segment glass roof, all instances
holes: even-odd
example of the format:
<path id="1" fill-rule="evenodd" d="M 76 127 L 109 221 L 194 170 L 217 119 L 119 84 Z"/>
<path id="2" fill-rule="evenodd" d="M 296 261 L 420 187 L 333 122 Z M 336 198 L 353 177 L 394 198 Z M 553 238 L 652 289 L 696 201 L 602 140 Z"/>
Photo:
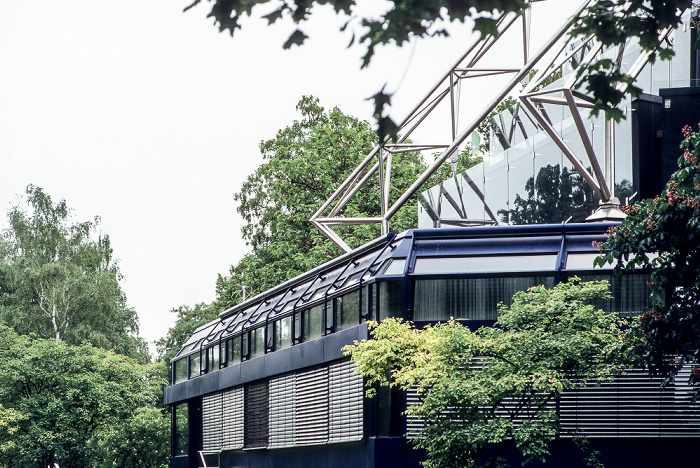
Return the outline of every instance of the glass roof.
<path id="1" fill-rule="evenodd" d="M 189 354 L 218 341 L 264 325 L 271 320 L 287 316 L 295 311 L 309 308 L 367 283 L 379 280 L 397 280 L 405 274 L 414 275 L 526 272 L 534 271 L 543 272 L 558 270 L 558 261 L 568 252 L 567 269 L 592 269 L 592 260 L 598 254 L 591 242 L 604 240 L 609 223 L 593 224 L 572 224 L 411 230 L 397 236 L 392 234 L 374 241 L 269 290 L 221 313 L 218 319 L 198 328 L 179 352 L 175 359 Z"/>

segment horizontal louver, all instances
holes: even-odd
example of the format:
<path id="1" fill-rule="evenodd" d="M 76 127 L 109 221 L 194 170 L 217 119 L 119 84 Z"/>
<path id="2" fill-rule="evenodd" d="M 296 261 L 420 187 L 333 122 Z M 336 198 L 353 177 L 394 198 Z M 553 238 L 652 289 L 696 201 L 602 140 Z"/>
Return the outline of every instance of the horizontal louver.
<path id="1" fill-rule="evenodd" d="M 205 395 L 202 400 L 202 428 L 203 450 L 208 451 L 216 451 L 221 450 L 222 444 L 222 393 L 215 393 L 217 394 Z"/>
<path id="2" fill-rule="evenodd" d="M 356 368 L 349 360 L 329 366 L 329 442 L 341 442 L 361 440 L 363 436 L 363 381 L 362 376 L 354 372 Z"/>
<path id="3" fill-rule="evenodd" d="M 276 378 L 270 380 L 269 391 L 269 442 L 268 447 L 272 448 L 279 447 L 289 447 L 294 445 L 294 434 L 295 430 L 294 415 L 294 374 L 288 375 Z"/>
<path id="4" fill-rule="evenodd" d="M 411 438 L 415 438 L 419 433 L 423 425 L 423 421 L 416 416 L 408 415 L 406 418 L 406 437 Z M 413 387 L 406 392 L 406 407 L 409 408 L 414 405 L 421 403 L 421 397 L 416 387 Z"/>
<path id="5" fill-rule="evenodd" d="M 590 437 L 634 437 L 645 436 L 668 437 L 698 437 L 700 433 L 700 404 L 692 402 L 693 390 L 686 384 L 690 370 L 686 368 L 678 376 L 675 383 L 661 388 L 662 378 L 649 376 L 647 372 L 638 369 L 629 371 L 612 382 L 598 386 L 590 385 L 580 389 L 566 392 L 562 395 L 560 405 L 560 416 L 563 438 L 579 432 Z"/>
<path id="6" fill-rule="evenodd" d="M 662 377 L 649 377 L 648 372 L 638 369 L 631 370 L 611 382 L 598 385 L 591 383 L 579 389 L 565 391 L 560 397 L 558 406 L 553 402 L 548 404 L 548 409 L 557 409 L 561 429 L 560 436 L 566 438 L 578 436 L 614 438 L 633 437 L 700 437 L 700 404 L 692 401 L 694 389 L 687 384 L 690 368 L 686 367 L 679 374 L 674 383 L 661 389 Z M 406 433 L 409 438 L 417 436 L 423 424 L 418 418 L 409 416 L 406 421 Z M 420 403 L 418 391 L 414 388 L 407 392 L 406 399 L 407 407 Z M 507 411 L 514 409 L 514 402 L 506 400 L 496 414 L 505 415 Z M 529 417 L 526 413 L 514 420 L 517 425 Z"/>
<path id="7" fill-rule="evenodd" d="M 328 367 L 323 367 L 314 370 L 302 372 L 295 375 L 295 428 L 294 439 L 295 445 L 303 445 L 322 444 L 327 442 L 328 426 Z"/>
<path id="8" fill-rule="evenodd" d="M 223 412 L 223 441 L 222 448 L 226 450 L 242 448 L 244 443 L 244 391 L 242 385 L 227 391 L 223 392 L 222 400 Z"/>
<path id="9" fill-rule="evenodd" d="M 268 397 L 268 381 L 262 381 L 244 386 L 244 447 L 249 448 L 255 448 L 266 447 L 268 443 L 268 418 L 269 414 Z"/>

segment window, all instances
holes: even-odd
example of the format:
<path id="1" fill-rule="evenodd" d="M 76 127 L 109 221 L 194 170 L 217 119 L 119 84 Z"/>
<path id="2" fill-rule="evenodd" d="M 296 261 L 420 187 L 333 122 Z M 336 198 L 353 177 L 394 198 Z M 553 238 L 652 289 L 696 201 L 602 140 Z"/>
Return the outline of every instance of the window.
<path id="1" fill-rule="evenodd" d="M 355 326 L 359 324 L 359 310 L 360 306 L 359 299 L 359 291 L 354 291 L 350 293 L 334 299 L 335 304 L 336 322 L 336 331 L 346 329 Z"/>
<path id="2" fill-rule="evenodd" d="M 240 363 L 241 359 L 241 336 L 239 335 L 228 340 L 227 344 L 228 358 L 228 363 L 233 364 Z"/>
<path id="3" fill-rule="evenodd" d="M 324 310 L 325 316 L 325 326 L 324 333 L 326 334 L 334 332 L 335 326 L 335 301 L 331 300 L 326 302 Z"/>
<path id="4" fill-rule="evenodd" d="M 557 255 L 512 255 L 510 256 L 484 256 L 462 257 L 425 257 L 416 259 L 414 270 L 414 274 L 449 274 L 472 273 L 498 273 L 507 271 L 516 272 L 535 272 L 556 270 Z"/>
<path id="5" fill-rule="evenodd" d="M 220 353 L 219 352 L 220 366 L 224 368 L 227 364 L 227 343 L 225 342 L 221 342 L 219 349 Z"/>
<path id="6" fill-rule="evenodd" d="M 292 342 L 292 329 L 292 318 L 293 317 L 290 316 L 274 321 L 275 346 L 275 350 L 283 349 L 291 346 Z"/>
<path id="7" fill-rule="evenodd" d="M 173 450 L 172 452 L 174 456 L 187 455 L 188 453 L 188 407 L 187 403 L 184 403 L 173 406 L 172 411 L 174 433 L 172 438 L 173 446 Z"/>
<path id="8" fill-rule="evenodd" d="M 363 287 L 362 291 L 361 304 L 360 319 L 362 323 L 369 320 L 375 320 L 374 314 L 375 314 L 377 298 L 377 289 L 376 284 L 370 284 Z"/>
<path id="9" fill-rule="evenodd" d="M 275 336 L 274 331 L 274 322 L 268 322 L 265 327 L 265 352 L 273 352 L 275 348 L 274 340 Z"/>
<path id="10" fill-rule="evenodd" d="M 201 373 L 202 368 L 201 363 L 201 356 L 199 352 L 196 353 L 189 356 L 190 372 L 190 378 L 198 377 Z"/>
<path id="11" fill-rule="evenodd" d="M 185 359 L 181 359 L 173 362 L 173 384 L 178 383 L 188 380 L 188 361 L 185 357 Z"/>
<path id="12" fill-rule="evenodd" d="M 498 304 L 503 303 L 508 306 L 512 303 L 512 296 L 518 291 L 523 291 L 533 286 L 542 284 L 549 288 L 554 286 L 554 277 L 511 277 L 420 280 L 415 281 L 414 320 L 419 321 L 428 321 L 447 320 L 451 318 L 458 320 L 496 320 L 498 313 Z"/>
<path id="13" fill-rule="evenodd" d="M 254 329 L 249 332 L 249 351 L 248 360 L 258 356 L 264 355 L 265 351 L 265 327 L 261 327 Z"/>
<path id="14" fill-rule="evenodd" d="M 320 338 L 323 333 L 323 305 L 320 304 L 316 306 L 302 311 L 303 337 L 303 341 L 311 341 Z"/>
<path id="15" fill-rule="evenodd" d="M 403 317 L 402 296 L 402 283 L 398 281 L 394 281 L 392 282 L 385 282 L 375 283 L 374 288 L 379 290 L 379 302 L 376 320 L 380 321 L 389 317 Z"/>
<path id="16" fill-rule="evenodd" d="M 220 366 L 220 347 L 218 344 L 213 346 L 206 349 L 207 361 L 207 372 L 211 372 L 218 371 Z"/>
<path id="17" fill-rule="evenodd" d="M 593 301 L 594 306 L 608 312 L 613 312 L 625 317 L 630 317 L 639 315 L 646 310 L 649 302 L 650 290 L 646 283 L 651 280 L 650 274 L 628 274 L 619 276 L 607 274 L 587 275 L 578 275 L 582 281 L 592 281 L 607 280 L 610 284 L 610 291 L 613 297 L 610 299 L 597 299 Z"/>

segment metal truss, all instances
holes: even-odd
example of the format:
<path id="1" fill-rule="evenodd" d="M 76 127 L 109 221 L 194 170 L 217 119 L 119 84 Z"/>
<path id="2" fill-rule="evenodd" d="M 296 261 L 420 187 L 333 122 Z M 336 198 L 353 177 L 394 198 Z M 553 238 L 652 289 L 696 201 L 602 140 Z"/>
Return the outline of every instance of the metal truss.
<path id="1" fill-rule="evenodd" d="M 510 14 L 498 18 L 497 35 L 484 37 L 475 42 L 408 115 L 399 126 L 399 139 L 395 142 L 385 141 L 375 147 L 311 218 L 310 222 L 347 253 L 351 249 L 332 228 L 338 226 L 380 223 L 383 236 L 389 231 L 389 221 L 398 211 L 448 159 L 454 164 L 466 146 L 466 140 L 500 103 L 508 96 L 517 96 L 528 115 L 556 144 L 598 196 L 602 203 L 614 203 L 614 139 L 612 122 L 606 125 L 605 165 L 601 168 L 588 135 L 580 109 L 593 107 L 593 99 L 576 90 L 578 76 L 576 70 L 598 58 L 603 51 L 602 45 L 590 37 L 575 43 L 568 33 L 579 17 L 593 0 L 586 0 L 536 53 L 530 53 L 532 3 L 548 0 L 533 0 L 520 15 Z M 392 159 L 406 152 L 440 153 L 414 183 L 393 202 L 389 199 Z M 557 133 L 543 108 L 543 103 L 566 106 L 574 120 L 585 150 L 586 163 L 582 162 Z M 349 202 L 378 171 L 380 217 L 348 218 L 341 216 Z M 429 119 L 438 114 L 449 121 L 449 137 L 429 142 L 413 141 L 414 134 Z M 474 93 L 490 93 L 490 101 L 464 126 L 459 120 L 460 110 Z M 570 71 L 567 82 L 555 89 L 543 88 L 544 84 L 564 68 Z M 496 92 L 490 90 L 493 86 L 469 87 L 473 82 L 485 77 L 490 80 L 500 79 L 506 83 Z M 642 54 L 625 73 L 636 77 L 649 60 L 649 54 Z M 511 137 L 519 118 L 517 108 L 507 132 Z M 507 52 L 494 52 L 498 42 L 507 44 Z M 622 67 L 623 45 L 616 54 L 618 67 Z M 473 183 L 469 185 L 483 201 L 483 197 Z M 667 39 L 670 31 L 664 31 L 661 39 Z M 457 208 L 457 201 L 451 202 Z"/>

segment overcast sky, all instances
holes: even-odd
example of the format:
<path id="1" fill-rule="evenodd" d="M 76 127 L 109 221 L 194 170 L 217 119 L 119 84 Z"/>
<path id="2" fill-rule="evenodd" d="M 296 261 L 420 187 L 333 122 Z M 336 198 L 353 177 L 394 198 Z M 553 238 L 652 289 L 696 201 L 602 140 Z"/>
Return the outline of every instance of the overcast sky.
<path id="1" fill-rule="evenodd" d="M 142 336 L 150 342 L 164 335 L 175 320 L 170 308 L 214 300 L 215 280 L 248 251 L 240 236 L 241 221 L 231 196 L 261 162 L 257 144 L 296 119 L 295 104 L 304 93 L 317 96 L 326 108 L 338 106 L 345 112 L 370 121 L 373 104 L 365 100 L 385 84 L 388 91 L 396 91 L 392 116 L 399 118 L 423 96 L 465 50 L 472 37 L 467 27 L 454 24 L 451 37 L 380 50 L 369 69 L 360 71 L 361 48 L 346 49 L 350 36 L 337 33 L 344 20 L 321 7 L 306 28 L 311 37 L 304 46 L 285 51 L 280 47 L 294 28 L 290 22 L 267 28 L 265 20 L 248 21 L 233 39 L 213 26 L 206 5 L 183 14 L 187 0 L 1 0 L 0 5 L 0 229 L 8 225 L 4 215 L 29 183 L 41 187 L 56 200 L 64 197 L 79 221 L 101 216 L 101 230 L 109 235 L 122 271 L 128 303 L 139 313 Z"/>

